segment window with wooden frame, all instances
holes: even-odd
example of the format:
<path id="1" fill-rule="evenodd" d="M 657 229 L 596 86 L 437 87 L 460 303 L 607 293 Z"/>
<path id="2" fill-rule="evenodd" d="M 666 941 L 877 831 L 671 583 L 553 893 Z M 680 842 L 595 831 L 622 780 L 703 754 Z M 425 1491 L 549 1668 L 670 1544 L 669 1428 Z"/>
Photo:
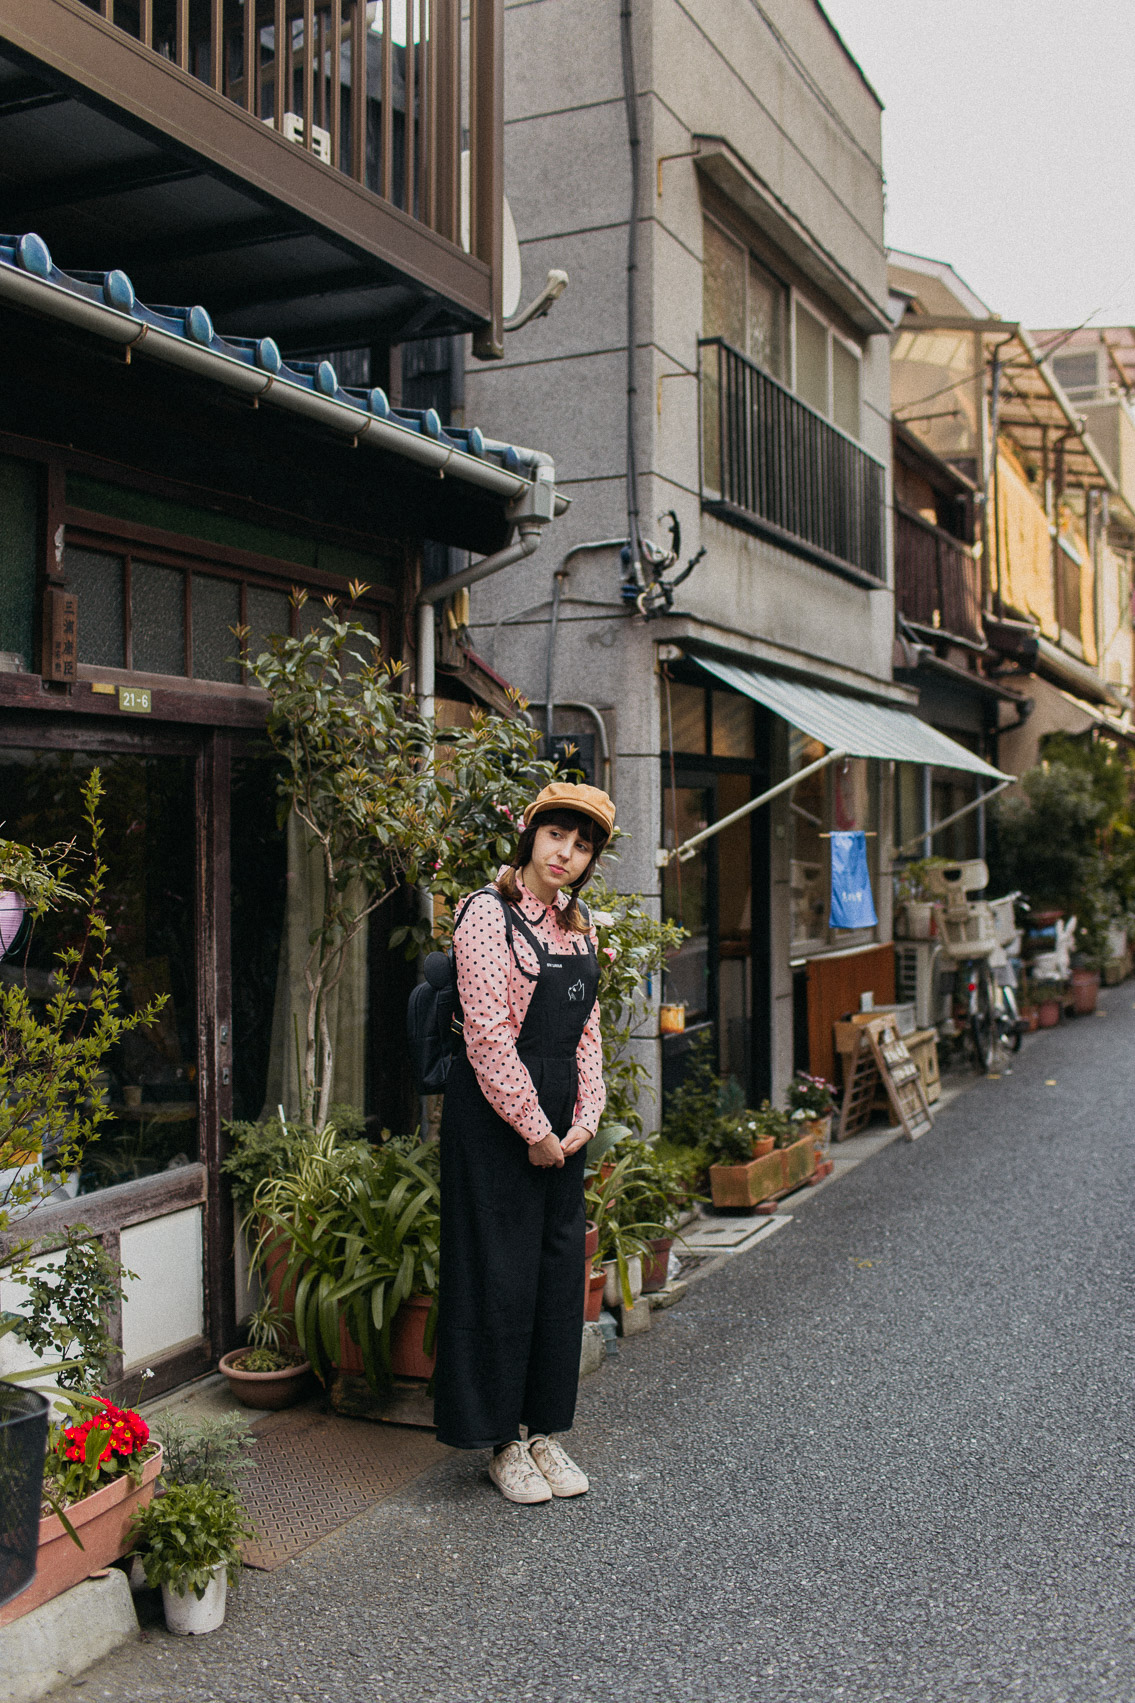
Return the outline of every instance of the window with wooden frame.
<path id="1" fill-rule="evenodd" d="M 324 600 L 329 594 L 345 606 L 349 593 L 340 578 L 305 567 L 102 517 L 84 517 L 83 524 L 67 524 L 63 558 L 64 586 L 77 597 L 77 652 L 80 678 L 112 671 L 221 686 L 251 684 L 247 662 L 264 650 L 271 634 L 297 635 L 315 627 L 327 612 Z M 373 585 L 351 609 L 351 614 L 372 632 L 384 653 L 389 655 L 393 590 Z M 298 588 L 308 593 L 302 608 L 294 594 Z M 243 646 L 233 629 L 248 628 Z"/>

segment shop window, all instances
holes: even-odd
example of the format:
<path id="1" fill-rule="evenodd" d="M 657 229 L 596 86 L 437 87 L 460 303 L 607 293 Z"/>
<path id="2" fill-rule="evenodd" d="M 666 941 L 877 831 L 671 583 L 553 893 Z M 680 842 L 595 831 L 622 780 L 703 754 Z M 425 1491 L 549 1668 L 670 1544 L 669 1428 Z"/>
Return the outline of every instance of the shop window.
<path id="1" fill-rule="evenodd" d="M 129 1012 L 165 995 L 165 1006 L 153 1026 L 127 1034 L 105 1059 L 104 1090 L 109 1117 L 66 1188 L 82 1194 L 191 1163 L 198 1157 L 198 1022 L 195 899 L 196 842 L 195 761 L 192 757 L 73 753 L 0 745 L 0 796 L 4 803 L 4 833 L 31 845 L 75 841 L 80 849 L 87 843 L 81 816 L 81 789 L 92 768 L 98 766 L 105 791 L 100 810 L 107 878 L 103 906 L 110 928 L 111 961 L 119 973 L 124 1009 Z M 0 965 L 0 981 L 24 986 L 41 1016 L 51 995 L 50 976 L 60 949 L 75 942 L 84 928 L 80 913 L 64 907 L 38 922 L 25 949 Z M 77 885 L 82 881 L 83 863 L 76 858 Z"/>
<path id="2" fill-rule="evenodd" d="M 830 893 L 830 832 L 861 829 L 873 837 L 878 829 L 878 766 L 863 759 L 851 759 L 820 771 L 801 782 L 790 796 L 790 905 L 792 948 L 796 952 L 831 946 L 845 946 L 873 939 L 875 930 L 848 931 L 828 928 Z M 825 747 L 794 729 L 790 731 L 790 770 L 799 770 L 824 757 Z M 877 837 L 867 838 L 868 865 L 873 892 L 878 902 Z"/>
<path id="3" fill-rule="evenodd" d="M 663 978 L 663 999 L 669 1003 L 685 1005 L 687 1026 L 709 1018 L 709 932 L 707 858 L 703 847 L 688 862 L 669 864 L 662 873 L 662 905 L 664 918 L 679 922 L 688 932 L 682 944 L 669 956 Z M 711 819 L 712 791 L 700 786 L 679 786 L 675 791 L 667 786 L 664 791 L 663 846 L 673 849 L 704 829 Z"/>
<path id="4" fill-rule="evenodd" d="M 706 718 L 706 692 L 704 688 L 664 680 L 661 710 L 663 750 L 699 755 L 705 754 L 707 747 Z"/>
<path id="5" fill-rule="evenodd" d="M 755 732 L 754 707 L 751 700 L 736 692 L 714 690 L 711 695 L 712 709 L 712 754 L 716 757 L 744 759 L 752 759 L 755 754 Z"/>
<path id="6" fill-rule="evenodd" d="M 752 880 L 751 853 L 753 824 L 747 817 L 717 835 L 717 886 L 718 1019 L 720 1066 L 723 1077 L 733 1079 L 747 1091 L 752 1075 Z M 752 795 L 752 780 L 745 774 L 722 774 L 717 777 L 716 815 L 726 816 L 746 803 Z"/>

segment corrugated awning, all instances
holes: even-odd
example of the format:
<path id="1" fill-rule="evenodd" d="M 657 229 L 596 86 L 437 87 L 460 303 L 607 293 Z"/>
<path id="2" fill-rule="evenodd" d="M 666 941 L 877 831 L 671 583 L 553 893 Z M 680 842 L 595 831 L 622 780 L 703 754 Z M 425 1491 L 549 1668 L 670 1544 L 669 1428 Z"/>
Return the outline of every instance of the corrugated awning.
<path id="1" fill-rule="evenodd" d="M 720 682 L 758 702 L 829 749 L 845 751 L 848 755 L 962 770 L 998 782 L 1012 779 L 944 734 L 908 712 L 804 682 L 790 680 L 755 669 L 698 656 L 691 659 Z"/>

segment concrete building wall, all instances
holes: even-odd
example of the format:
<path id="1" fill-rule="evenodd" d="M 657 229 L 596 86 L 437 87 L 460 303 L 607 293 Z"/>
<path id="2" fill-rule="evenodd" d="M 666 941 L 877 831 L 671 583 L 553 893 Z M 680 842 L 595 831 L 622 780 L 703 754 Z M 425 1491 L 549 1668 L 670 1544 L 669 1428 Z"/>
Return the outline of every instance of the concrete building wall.
<path id="1" fill-rule="evenodd" d="M 557 700 L 585 700 L 604 714 L 614 755 L 612 776 L 620 824 L 633 835 L 616 870 L 616 885 L 656 897 L 662 778 L 657 644 L 698 635 L 743 650 L 755 639 L 786 664 L 859 681 L 890 681 L 894 602 L 888 584 L 870 590 L 700 511 L 698 339 L 702 334 L 703 173 L 691 157 L 663 161 L 658 195 L 659 158 L 690 153 L 696 137 L 720 137 L 796 234 L 782 272 L 839 331 L 861 348 L 861 442 L 889 467 L 889 339 L 868 329 L 886 301 L 879 104 L 814 0 L 778 0 L 758 11 L 745 0 L 636 0 L 634 14 L 642 179 L 639 207 L 637 459 L 642 533 L 666 542 L 659 515 L 673 508 L 681 522 L 683 559 L 704 545 L 708 554 L 678 595 L 674 617 L 643 624 L 621 603 L 618 547 L 575 557 L 564 585 L 555 664 Z M 567 269 L 571 286 L 548 317 L 507 338 L 505 360 L 467 368 L 466 419 L 550 451 L 572 506 L 531 561 L 474 589 L 472 604 L 473 647 L 534 700 L 544 700 L 552 575 L 566 553 L 581 542 L 625 537 L 626 257 L 630 178 L 617 7 L 588 0 L 542 0 L 506 6 L 506 187 L 521 243 L 524 301 L 534 295 L 551 265 Z M 775 953 L 777 1084 L 791 1072 L 791 993 L 786 924 Z M 557 732 L 587 731 L 586 718 L 567 709 L 557 714 Z M 844 279 L 840 301 L 823 293 L 827 277 Z M 773 880 L 787 888 L 787 865 Z"/>

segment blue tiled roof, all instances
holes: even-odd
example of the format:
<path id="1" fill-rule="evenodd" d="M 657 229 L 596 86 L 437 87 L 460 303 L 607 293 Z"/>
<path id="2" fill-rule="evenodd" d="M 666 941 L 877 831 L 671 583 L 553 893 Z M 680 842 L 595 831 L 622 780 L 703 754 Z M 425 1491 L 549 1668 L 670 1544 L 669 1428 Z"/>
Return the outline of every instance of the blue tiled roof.
<path id="1" fill-rule="evenodd" d="M 123 271 L 66 273 L 55 266 L 46 243 L 36 233 L 0 237 L 0 300 L 9 296 L 57 317 L 82 322 L 116 341 L 180 364 L 208 368 L 215 358 L 215 377 L 294 411 L 325 417 L 345 431 L 370 436 L 382 447 L 506 496 L 515 494 L 520 481 L 527 482 L 547 458 L 509 444 L 487 441 L 478 428 L 443 427 L 437 411 L 394 408 L 381 388 L 362 389 L 341 385 L 332 361 L 285 361 L 273 338 L 221 338 L 204 306 L 148 306 L 138 301 L 131 280 Z"/>

